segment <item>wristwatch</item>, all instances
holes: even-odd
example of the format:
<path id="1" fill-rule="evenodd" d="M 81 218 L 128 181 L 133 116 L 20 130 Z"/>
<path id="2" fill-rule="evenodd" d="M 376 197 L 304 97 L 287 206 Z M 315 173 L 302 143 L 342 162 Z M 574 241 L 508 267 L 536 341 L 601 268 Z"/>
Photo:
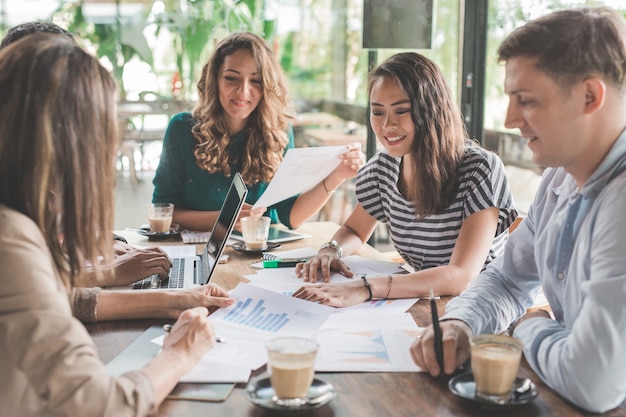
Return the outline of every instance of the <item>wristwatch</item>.
<path id="1" fill-rule="evenodd" d="M 328 248 L 332 248 L 336 251 L 339 258 L 342 258 L 343 254 L 343 249 L 339 243 L 335 240 L 331 240 L 331 241 L 323 243 L 320 248 L 320 250 L 326 249 Z"/>

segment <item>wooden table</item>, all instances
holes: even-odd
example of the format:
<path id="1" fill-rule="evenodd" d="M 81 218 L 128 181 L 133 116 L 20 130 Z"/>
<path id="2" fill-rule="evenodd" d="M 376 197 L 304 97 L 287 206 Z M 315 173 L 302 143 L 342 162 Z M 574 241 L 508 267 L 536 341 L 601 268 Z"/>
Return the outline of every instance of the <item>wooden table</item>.
<path id="1" fill-rule="evenodd" d="M 545 385 L 529 367 L 524 360 L 519 375 L 531 378 L 540 393 L 535 400 L 525 405 L 503 411 L 485 410 L 453 395 L 447 388 L 449 377 L 434 378 L 425 373 L 319 373 L 317 377 L 332 384 L 337 392 L 337 397 L 328 404 L 318 409 L 289 415 L 308 417 L 389 416 L 399 417 L 408 416 L 505 416 L 516 417 L 555 416 L 562 417 L 585 416 L 597 416 L 574 407 Z M 274 416 L 278 413 L 253 406 L 246 398 L 245 384 L 238 384 L 228 399 L 220 403 L 167 400 L 159 407 L 159 416 Z M 86 325 L 96 343 L 102 360 L 108 362 L 146 330 L 149 326 L 164 324 L 165 320 L 130 320 L 114 322 L 105 322 Z M 252 273 L 251 264 L 259 260 L 228 248 L 226 253 L 230 254 L 230 262 L 221 265 L 217 275 L 218 283 L 228 289 L 234 288 L 238 282 L 245 281 L 242 275 Z M 303 225 L 299 230 L 311 234 L 312 238 L 284 244 L 282 249 L 290 249 L 298 247 L 316 247 L 330 238 L 337 225 L 330 222 L 314 222 Z M 429 302 L 421 299 L 409 310 L 419 326 L 430 325 Z M 359 254 L 379 260 L 386 258 L 372 247 L 366 247 Z M 145 238 L 132 232 L 118 232 L 138 244 L 149 244 Z M 602 416 L 626 416 L 626 411 L 616 409 Z M 438 301 L 439 314 L 443 314 L 447 298 Z M 253 378 L 263 373 L 262 369 L 253 374 Z"/>

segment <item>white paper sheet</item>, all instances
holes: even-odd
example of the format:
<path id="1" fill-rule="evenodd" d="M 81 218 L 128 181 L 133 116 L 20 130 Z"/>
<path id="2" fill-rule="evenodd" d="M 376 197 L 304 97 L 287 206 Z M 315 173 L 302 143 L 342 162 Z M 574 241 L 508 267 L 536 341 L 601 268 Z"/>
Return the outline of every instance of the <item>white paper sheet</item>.
<path id="1" fill-rule="evenodd" d="M 378 315 L 385 314 L 397 314 L 406 312 L 411 307 L 420 299 L 418 298 L 410 298 L 406 299 L 392 299 L 388 300 L 382 299 L 377 299 L 362 303 L 354 306 L 337 309 L 332 315 L 341 314 L 350 314 L 354 313 L 359 315 L 374 314 Z"/>
<path id="2" fill-rule="evenodd" d="M 269 185 L 253 207 L 268 207 L 295 195 L 303 193 L 311 189 L 329 175 L 341 162 L 338 156 L 348 149 L 344 146 L 324 146 L 318 147 L 293 148 L 289 149 Z"/>
<path id="3" fill-rule="evenodd" d="M 250 372 L 259 368 L 268 361 L 264 343 L 273 337 L 284 335 L 293 335 L 314 338 L 321 344 L 316 366 L 317 371 L 396 372 L 421 371 L 410 359 L 409 348 L 413 340 L 422 330 L 415 323 L 410 314 L 404 313 L 417 299 L 374 301 L 353 308 L 337 309 L 295 298 L 249 284 L 240 283 L 230 294 L 236 301 L 235 305 L 217 310 L 208 318 L 213 322 L 217 335 L 226 341 L 215 345 L 190 372 L 180 382 L 247 382 Z M 289 277 L 289 272 L 279 268 L 263 271 L 282 275 L 279 281 Z M 155 338 L 152 342 L 162 346 L 163 336 Z"/>
<path id="4" fill-rule="evenodd" d="M 177 258 L 192 257 L 196 256 L 196 250 L 195 246 L 175 245 L 163 245 L 159 247 L 171 258 Z"/>
<path id="5" fill-rule="evenodd" d="M 291 335 L 308 337 L 320 328 L 334 309 L 330 307 L 321 305 L 281 294 L 245 283 L 240 283 L 235 289 L 230 292 L 230 297 L 235 298 L 235 303 L 228 307 L 219 309 L 209 316 L 216 326 L 222 326 L 246 331 L 250 334 L 255 334 L 262 339 L 268 339 L 276 336 Z"/>
<path id="6" fill-rule="evenodd" d="M 179 382 L 199 383 L 248 382 L 251 371 L 264 365 L 267 361 L 267 355 L 265 354 L 259 359 L 260 364 L 253 368 L 249 365 L 253 363 L 247 355 L 251 354 L 255 355 L 259 348 L 258 344 L 253 341 L 244 341 L 236 339 L 229 340 L 225 343 L 219 343 L 209 350 L 190 372 L 183 376 Z M 163 346 L 164 334 L 152 340 L 152 342 L 159 346 Z M 242 355 L 242 350 L 245 350 L 246 356 L 233 358 L 233 355 Z M 264 352 L 264 347 L 261 342 L 260 350 Z"/>
<path id="7" fill-rule="evenodd" d="M 286 295 L 291 295 L 302 286 L 311 284 L 303 281 L 295 275 L 295 267 L 289 268 L 274 268 L 260 269 L 254 274 L 245 276 L 250 282 L 250 284 L 266 289 Z M 341 274 L 335 272 L 331 273 L 330 283 L 349 282 L 359 278 L 364 274 L 368 274 L 368 276 L 384 276 L 404 273 L 399 264 L 394 262 L 374 260 L 355 255 L 351 255 L 343 259 L 345 262 L 355 274 L 353 278 L 348 278 Z"/>
<path id="8" fill-rule="evenodd" d="M 420 334 L 422 330 L 415 325 L 407 329 L 389 328 L 374 328 L 370 327 L 356 328 L 322 329 L 314 336 L 320 346 L 317 357 L 315 368 L 316 372 L 416 372 L 423 371 L 413 361 L 410 356 L 409 349 L 416 336 Z"/>

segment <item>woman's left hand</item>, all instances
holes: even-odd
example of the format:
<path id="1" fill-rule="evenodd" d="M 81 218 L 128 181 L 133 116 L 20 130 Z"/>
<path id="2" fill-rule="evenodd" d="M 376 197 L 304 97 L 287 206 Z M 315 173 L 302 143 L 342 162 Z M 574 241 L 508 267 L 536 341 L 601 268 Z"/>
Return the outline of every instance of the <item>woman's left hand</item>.
<path id="1" fill-rule="evenodd" d="M 171 301 L 167 303 L 164 307 L 172 311 L 172 318 L 177 318 L 180 313 L 184 310 L 200 306 L 207 307 L 210 313 L 221 307 L 228 307 L 236 301 L 228 296 L 230 295 L 223 289 L 217 285 L 210 283 L 204 285 L 190 289 L 170 292 L 172 296 Z"/>
<path id="2" fill-rule="evenodd" d="M 347 151 L 339 156 L 341 163 L 330 175 L 335 177 L 337 179 L 342 181 L 356 177 L 358 170 L 365 164 L 366 160 L 365 154 L 362 152 L 360 143 L 352 143 L 347 146 Z"/>
<path id="3" fill-rule="evenodd" d="M 352 282 L 315 284 L 303 286 L 293 293 L 293 297 L 299 298 L 317 303 L 334 307 L 346 307 L 356 305 L 367 301 L 370 294 L 360 279 Z"/>

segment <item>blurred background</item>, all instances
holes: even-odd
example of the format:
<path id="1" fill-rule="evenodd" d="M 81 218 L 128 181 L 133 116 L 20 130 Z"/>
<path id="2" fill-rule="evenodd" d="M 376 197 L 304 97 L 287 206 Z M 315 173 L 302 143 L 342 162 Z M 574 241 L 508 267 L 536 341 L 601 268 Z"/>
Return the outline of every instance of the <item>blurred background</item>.
<path id="1" fill-rule="evenodd" d="M 118 81 L 120 126 L 123 139 L 119 154 L 116 228 L 135 227 L 145 221 L 145 204 L 151 200 L 153 174 L 158 162 L 164 130 L 172 114 L 192 109 L 196 95 L 196 83 L 201 69 L 217 42 L 231 32 L 251 31 L 264 37 L 278 56 L 289 80 L 295 118 L 296 146 L 334 145 L 360 141 L 370 157 L 376 150 L 376 141 L 368 127 L 368 110 L 365 84 L 369 70 L 390 55 L 405 50 L 415 50 L 431 58 L 442 68 L 463 112 L 469 134 L 504 160 L 515 197 L 521 212 L 525 214 L 543 169 L 534 165 L 523 140 L 503 127 L 507 99 L 503 92 L 503 68 L 495 60 L 495 50 L 504 36 L 521 23 L 555 9 L 584 5 L 609 5 L 625 13 L 626 1 L 619 0 L 230 0 L 0 0 L 0 33 L 17 24 L 34 20 L 52 21 L 73 33 L 80 44 L 99 58 Z M 351 184 L 346 184 L 333 198 L 317 220 L 343 221 L 350 212 L 353 199 Z M 372 243 L 386 245 L 385 232 L 382 228 Z"/>

